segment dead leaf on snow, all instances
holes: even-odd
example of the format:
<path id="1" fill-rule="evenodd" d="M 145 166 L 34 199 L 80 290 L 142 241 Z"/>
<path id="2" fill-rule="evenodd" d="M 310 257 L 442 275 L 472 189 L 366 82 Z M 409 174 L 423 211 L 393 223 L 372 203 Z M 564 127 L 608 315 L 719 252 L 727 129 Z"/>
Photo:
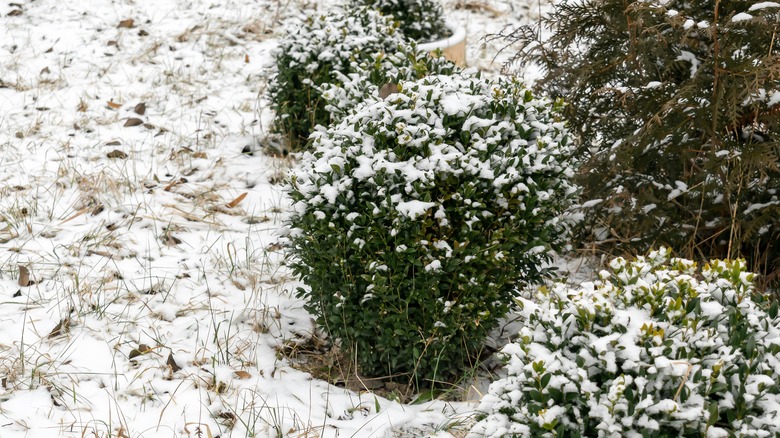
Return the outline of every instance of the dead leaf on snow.
<path id="1" fill-rule="evenodd" d="M 18 266 L 19 270 L 19 277 L 18 282 L 19 286 L 25 287 L 29 285 L 30 283 L 30 273 L 27 267 L 23 266 L 24 265 L 20 265 Z"/>
<path id="2" fill-rule="evenodd" d="M 175 186 L 179 184 L 181 184 L 185 182 L 185 179 L 183 178 L 179 178 L 181 179 L 175 179 L 170 182 L 164 189 L 164 191 L 169 191 Z"/>
<path id="3" fill-rule="evenodd" d="M 142 103 L 137 104 L 134 108 L 134 112 L 139 115 L 144 115 L 146 110 L 146 104 L 142 102 Z"/>
<path id="4" fill-rule="evenodd" d="M 125 159 L 129 156 L 124 152 L 120 150 L 116 149 L 106 154 L 108 155 L 105 155 L 109 158 L 116 159 Z"/>
<path id="5" fill-rule="evenodd" d="M 125 124 L 124 123 L 124 127 L 132 127 L 142 125 L 144 124 L 143 120 L 136 118 L 128 118 Z"/>
<path id="6" fill-rule="evenodd" d="M 23 14 L 23 11 L 20 9 L 16 9 L 11 11 L 6 15 L 11 16 L 19 16 Z"/>
<path id="7" fill-rule="evenodd" d="M 161 240 L 163 240 L 164 244 L 168 246 L 174 246 L 178 245 L 182 243 L 182 240 L 176 237 L 169 233 L 166 233 Z"/>
<path id="8" fill-rule="evenodd" d="M 237 378 L 242 379 L 242 380 L 251 378 L 252 376 L 251 374 L 245 371 L 241 370 L 236 370 L 238 371 L 234 371 L 234 374 Z"/>
<path id="9" fill-rule="evenodd" d="M 51 338 L 59 336 L 65 333 L 69 330 L 70 318 L 64 318 L 57 324 L 49 334 L 47 338 Z"/>
<path id="10" fill-rule="evenodd" d="M 244 192 L 232 201 L 226 205 L 229 208 L 233 208 L 239 204 L 246 197 L 248 193 Z"/>
<path id="11" fill-rule="evenodd" d="M 119 103 L 113 102 L 113 100 L 109 100 L 107 103 L 107 106 L 112 109 L 117 109 L 121 108 L 122 105 Z"/>
<path id="12" fill-rule="evenodd" d="M 133 28 L 134 26 L 134 19 L 126 19 L 121 21 L 120 21 L 117 27 L 120 28 Z"/>
<path id="13" fill-rule="evenodd" d="M 136 357 L 147 353 L 153 350 L 146 344 L 139 344 L 138 348 L 135 348 L 130 351 L 129 355 L 129 359 L 132 359 Z"/>
<path id="14" fill-rule="evenodd" d="M 169 367 L 170 365 L 171 371 L 175 372 L 182 369 L 181 368 L 176 362 L 172 354 L 173 353 L 170 353 L 166 362 Z"/>

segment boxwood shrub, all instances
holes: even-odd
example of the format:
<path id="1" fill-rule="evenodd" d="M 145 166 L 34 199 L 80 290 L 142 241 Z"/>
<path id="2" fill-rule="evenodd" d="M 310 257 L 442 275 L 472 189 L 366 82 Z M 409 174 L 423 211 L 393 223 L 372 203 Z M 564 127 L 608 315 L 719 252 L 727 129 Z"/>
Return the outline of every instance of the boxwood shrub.
<path id="1" fill-rule="evenodd" d="M 271 108 L 275 111 L 274 130 L 285 135 L 289 150 L 296 151 L 305 148 L 309 136 L 316 126 L 330 124 L 330 116 L 318 87 L 323 84 L 333 82 L 335 73 L 349 74 L 363 61 L 371 59 L 377 53 L 395 52 L 405 38 L 397 29 L 397 23 L 390 17 L 382 15 L 372 8 L 355 6 L 348 9 L 336 9 L 326 14 L 306 16 L 302 22 L 291 25 L 289 31 L 279 39 L 279 45 L 274 55 L 275 72 L 267 90 Z"/>
<path id="2" fill-rule="evenodd" d="M 449 32 L 445 24 L 442 6 L 438 0 L 352 0 L 353 5 L 373 7 L 384 15 L 391 16 L 398 21 L 399 28 L 404 35 L 411 40 L 423 43 L 437 40 L 446 37 Z"/>
<path id="3" fill-rule="evenodd" d="M 670 250 L 663 249 L 630 261 L 618 257 L 600 276 L 601 280 L 574 288 L 563 285 L 540 289 L 535 296 L 519 299 L 523 327 L 517 340 L 505 347 L 507 376 L 492 384 L 480 407 L 484 414 L 470 436 L 479 437 L 780 437 L 780 325 L 777 302 L 769 302 L 754 292 L 754 275 L 746 271 L 744 261 L 712 261 L 699 271 L 692 261 L 670 258 Z"/>
<path id="4" fill-rule="evenodd" d="M 297 292 L 320 326 L 355 357 L 363 374 L 408 379 L 417 387 L 455 377 L 476 358 L 484 338 L 511 306 L 518 286 L 540 280 L 550 273 L 543 265 L 553 251 L 566 243 L 569 219 L 564 212 L 576 197 L 576 188 L 569 182 L 574 173 L 566 127 L 557 117 L 561 104 L 534 98 L 517 80 L 503 78 L 493 81 L 472 75 L 433 76 L 399 84 L 399 91 L 383 99 L 370 99 L 337 125 L 313 134 L 313 151 L 304 153 L 289 187 L 294 211 L 288 219 L 290 264 L 306 285 Z"/>

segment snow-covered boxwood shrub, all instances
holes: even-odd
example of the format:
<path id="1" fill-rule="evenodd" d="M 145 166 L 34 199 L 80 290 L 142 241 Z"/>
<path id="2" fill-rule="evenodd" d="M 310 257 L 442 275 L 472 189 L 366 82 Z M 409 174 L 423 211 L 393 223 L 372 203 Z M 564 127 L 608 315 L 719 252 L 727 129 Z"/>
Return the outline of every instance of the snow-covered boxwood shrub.
<path id="1" fill-rule="evenodd" d="M 301 150 L 307 143 L 307 139 L 316 126 L 330 124 L 330 116 L 318 87 L 323 84 L 333 82 L 335 72 L 350 74 L 355 65 L 370 59 L 377 53 L 394 52 L 405 39 L 397 29 L 397 25 L 393 19 L 367 7 L 353 7 L 348 10 L 338 9 L 323 15 L 309 15 L 300 23 L 291 26 L 289 32 L 282 36 L 274 56 L 275 64 L 275 73 L 268 89 L 271 108 L 275 111 L 274 130 L 285 135 L 290 150 Z"/>
<path id="2" fill-rule="evenodd" d="M 379 10 L 382 14 L 391 16 L 398 21 L 401 32 L 409 39 L 423 43 L 444 38 L 449 33 L 444 20 L 442 7 L 438 0 L 352 0 L 353 5 L 368 6 Z"/>
<path id="3" fill-rule="evenodd" d="M 431 75 L 449 75 L 464 72 L 451 61 L 444 57 L 441 51 L 431 53 L 419 51 L 415 42 L 401 43 L 395 51 L 377 52 L 367 60 L 352 63 L 349 73 L 333 72 L 333 80 L 318 87 L 317 90 L 325 101 L 325 109 L 330 113 L 331 123 L 338 123 L 357 106 L 370 99 L 385 98 L 398 91 L 397 85 L 406 81 L 413 81 Z"/>
<path id="4" fill-rule="evenodd" d="M 692 261 L 670 258 L 668 250 L 663 249 L 629 262 L 620 257 L 609 264 L 611 269 L 600 274 L 601 280 L 574 288 L 563 285 L 540 289 L 536 296 L 519 300 L 521 320 L 526 324 L 516 341 L 505 346 L 508 376 L 493 383 L 480 408 L 486 414 L 473 430 L 472 436 L 486 437 L 775 437 L 780 436 L 780 325 L 777 303 L 770 303 L 754 292 L 754 275 L 746 271 L 744 261 L 713 261 L 699 271 Z"/>
<path id="5" fill-rule="evenodd" d="M 544 265 L 551 251 L 565 244 L 569 222 L 562 213 L 571 204 L 577 190 L 568 180 L 573 174 L 567 130 L 557 116 L 561 105 L 534 98 L 516 79 L 488 80 L 459 74 L 431 76 L 415 82 L 401 82 L 399 91 L 385 99 L 370 100 L 338 124 L 313 135 L 314 151 L 305 153 L 291 181 L 290 195 L 295 205 L 289 221 L 291 266 L 307 286 L 298 291 L 319 325 L 355 357 L 363 374 L 410 379 L 415 386 L 454 377 L 477 356 L 486 334 L 509 309 L 519 285 L 539 281 L 548 273 Z"/>

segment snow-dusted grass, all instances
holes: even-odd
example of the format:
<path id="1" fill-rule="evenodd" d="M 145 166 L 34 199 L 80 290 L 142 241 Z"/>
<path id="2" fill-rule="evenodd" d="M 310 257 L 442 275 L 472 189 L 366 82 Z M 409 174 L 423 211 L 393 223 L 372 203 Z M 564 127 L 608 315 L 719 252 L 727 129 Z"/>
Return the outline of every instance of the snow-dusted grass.
<path id="1" fill-rule="evenodd" d="M 289 205 L 279 185 L 293 161 L 263 153 L 270 116 L 264 96 L 266 68 L 284 19 L 299 9 L 330 6 L 294 0 L 239 0 L 41 1 L 0 4 L 0 392 L 0 437 L 356 436 L 458 435 L 459 425 L 470 421 L 474 405 L 439 401 L 407 406 L 368 393 L 349 391 L 316 379 L 292 366 L 288 352 L 312 348 L 314 325 L 292 292 L 297 285 L 284 266 L 275 234 Z M 519 17 L 510 2 L 447 2 L 444 6 L 469 29 L 471 64 L 492 72 L 499 68 L 492 58 L 498 43 L 481 48 L 478 35 Z"/>

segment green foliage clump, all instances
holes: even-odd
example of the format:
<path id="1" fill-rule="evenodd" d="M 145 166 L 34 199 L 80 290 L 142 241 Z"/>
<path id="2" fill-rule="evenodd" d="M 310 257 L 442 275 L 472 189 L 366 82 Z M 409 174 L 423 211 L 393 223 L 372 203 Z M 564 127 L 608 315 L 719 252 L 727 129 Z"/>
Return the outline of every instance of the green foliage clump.
<path id="1" fill-rule="evenodd" d="M 534 98 L 518 81 L 509 79 L 490 81 L 472 75 L 432 76 L 413 82 L 400 82 L 400 90 L 384 99 L 370 99 L 339 123 L 313 135 L 314 151 L 305 153 L 291 181 L 290 194 L 294 211 L 288 221 L 290 264 L 306 286 L 298 291 L 319 325 L 356 358 L 361 372 L 369 376 L 389 376 L 408 380 L 417 387 L 456 377 L 477 358 L 486 335 L 507 312 L 520 285 L 539 281 L 549 273 L 544 264 L 552 250 L 564 246 L 570 224 L 565 212 L 577 194 L 570 180 L 574 172 L 566 128 L 558 118 L 561 105 Z"/>
<path id="2" fill-rule="evenodd" d="M 275 74 L 268 88 L 271 107 L 275 112 L 274 130 L 285 135 L 289 150 L 297 151 L 305 148 L 310 134 L 319 125 L 327 125 L 331 120 L 326 100 L 322 98 L 319 86 L 334 82 L 334 74 L 350 74 L 363 61 L 371 60 L 378 53 L 395 52 L 400 44 L 405 41 L 392 18 L 383 16 L 372 8 L 356 7 L 349 10 L 338 9 L 323 15 L 307 16 L 302 23 L 292 26 L 290 31 L 279 39 L 279 46 L 275 53 Z"/>
<path id="3" fill-rule="evenodd" d="M 670 250 L 663 249 L 631 261 L 619 258 L 611 262 L 609 271 L 601 272 L 601 280 L 574 288 L 560 284 L 550 289 L 540 288 L 535 296 L 520 299 L 520 319 L 524 325 L 517 340 L 504 348 L 507 376 L 493 383 L 481 403 L 482 416 L 470 435 L 476 437 L 603 437 L 607 438 L 684 437 L 780 437 L 780 324 L 777 302 L 771 304 L 754 290 L 754 274 L 748 273 L 743 260 L 709 262 L 699 273 L 693 261 L 670 258 Z"/>
<path id="4" fill-rule="evenodd" d="M 587 0 L 557 2 L 538 27 L 524 27 L 509 36 L 523 46 L 516 60 L 541 65 L 544 74 L 538 88 L 551 95 L 564 97 L 569 105 L 566 113 L 580 142 L 585 163 L 579 180 L 587 206 L 581 242 L 597 241 L 607 247 L 643 251 L 652 246 L 666 244 L 696 258 L 734 258 L 738 255 L 746 256 L 752 268 L 769 274 L 779 270 L 780 213 L 778 151 L 780 136 L 780 45 L 777 40 L 777 24 L 780 20 L 780 3 L 754 0 L 725 1 L 715 0 Z"/>
<path id="5" fill-rule="evenodd" d="M 423 43 L 434 41 L 446 37 L 449 31 L 446 26 L 443 16 L 443 10 L 438 0 L 352 0 L 353 4 L 375 8 L 385 15 L 391 16 L 398 21 L 400 31 L 411 40 Z"/>

